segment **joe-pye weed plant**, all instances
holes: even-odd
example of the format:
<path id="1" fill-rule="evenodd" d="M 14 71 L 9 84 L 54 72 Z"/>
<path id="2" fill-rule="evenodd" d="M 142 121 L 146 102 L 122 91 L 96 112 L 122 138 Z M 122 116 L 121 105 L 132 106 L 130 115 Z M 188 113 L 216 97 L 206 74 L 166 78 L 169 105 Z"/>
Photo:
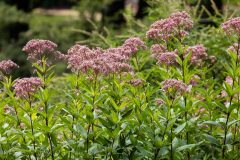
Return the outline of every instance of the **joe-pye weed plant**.
<path id="1" fill-rule="evenodd" d="M 1 118 L 0 145 L 2 159 L 146 159 L 238 159 L 239 155 L 239 52 L 239 40 L 240 22 L 238 17 L 221 24 L 223 29 L 234 43 L 228 50 L 230 62 L 219 63 L 226 67 L 226 83 L 218 82 L 214 77 L 210 77 L 208 73 L 217 59 L 207 54 L 207 49 L 201 44 L 188 44 L 188 37 L 194 25 L 189 13 L 183 11 L 174 13 L 167 18 L 154 22 L 146 33 L 146 38 L 131 37 L 124 41 L 122 45 L 105 49 L 99 47 L 93 48 L 75 43 L 65 54 L 59 52 L 56 44 L 48 40 L 33 39 L 24 46 L 23 51 L 27 53 L 28 59 L 32 64 L 34 76 L 12 80 L 10 74 L 13 69 L 17 69 L 18 65 L 9 60 L 0 61 L 1 81 L 1 99 L 0 105 L 2 108 Z M 66 61 L 71 72 L 61 77 L 54 77 L 54 68 L 56 60 Z M 156 79 L 149 75 L 157 72 Z"/>

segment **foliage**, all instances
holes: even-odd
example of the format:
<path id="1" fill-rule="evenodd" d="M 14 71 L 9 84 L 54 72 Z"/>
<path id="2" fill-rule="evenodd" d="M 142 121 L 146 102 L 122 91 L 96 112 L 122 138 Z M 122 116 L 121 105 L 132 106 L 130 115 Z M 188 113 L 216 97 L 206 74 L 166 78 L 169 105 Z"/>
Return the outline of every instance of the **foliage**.
<path id="1" fill-rule="evenodd" d="M 61 77 L 55 77 L 54 68 L 54 63 L 49 63 L 49 58 L 42 53 L 48 51 L 42 47 L 29 42 L 28 54 L 38 54 L 42 57 L 37 61 L 32 63 L 34 75 L 41 79 L 41 87 L 28 90 L 33 82 L 25 86 L 19 86 L 18 80 L 14 81 L 10 75 L 2 75 L 1 84 L 2 89 L 0 106 L 2 110 L 1 114 L 0 145 L 2 159 L 237 159 L 239 155 L 240 142 L 239 121 L 239 41 L 232 39 L 238 46 L 237 52 L 230 49 L 226 52 L 211 44 L 222 45 L 227 46 L 230 42 L 215 41 L 209 38 L 207 33 L 216 34 L 215 28 L 204 29 L 199 30 L 193 30 L 188 37 L 183 37 L 178 34 L 166 40 L 159 39 L 144 39 L 147 49 L 141 41 L 141 48 L 133 48 L 139 45 L 140 39 L 129 39 L 120 47 L 130 47 L 132 54 L 129 58 L 133 69 L 128 72 L 100 72 L 107 64 L 95 63 L 98 57 L 89 60 L 86 55 L 93 56 L 97 54 L 108 56 L 104 53 L 110 50 L 90 49 L 85 46 L 76 46 L 81 50 L 69 50 L 66 60 L 71 56 L 75 56 L 80 62 L 79 66 L 86 64 L 85 68 L 75 69 L 72 74 L 66 74 Z M 174 63 L 170 63 L 165 59 L 159 59 L 167 52 L 159 53 L 153 59 L 149 54 L 155 50 L 149 48 L 154 44 L 165 46 L 168 53 L 175 54 Z M 221 52 L 229 57 L 223 61 L 219 58 L 217 63 L 206 56 L 202 45 L 197 47 L 192 46 L 201 42 L 209 46 L 208 53 Z M 217 72 L 228 78 L 223 83 L 215 76 L 209 73 L 215 66 L 220 64 L 226 69 Z M 205 56 L 193 61 L 198 56 L 199 52 L 204 52 Z M 197 34 L 204 35 L 196 41 L 192 41 Z M 107 42 L 116 47 L 112 37 Z M 218 30 L 219 37 L 227 36 L 220 30 Z M 22 92 L 26 96 L 19 96 L 16 87 Z M 169 16 L 176 18 L 178 14 Z M 180 25 L 180 29 L 187 29 Z M 189 19 L 184 19 L 181 24 Z M 189 51 L 190 45 L 193 49 Z M 174 29 L 172 34 L 176 34 Z M 114 64 L 118 61 L 114 59 Z"/>

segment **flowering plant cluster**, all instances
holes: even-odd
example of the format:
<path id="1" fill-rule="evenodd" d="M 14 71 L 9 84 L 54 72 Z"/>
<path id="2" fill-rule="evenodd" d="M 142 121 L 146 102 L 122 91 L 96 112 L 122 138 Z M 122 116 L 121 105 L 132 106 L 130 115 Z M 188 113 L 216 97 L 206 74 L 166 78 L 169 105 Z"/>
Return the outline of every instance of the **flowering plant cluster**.
<path id="1" fill-rule="evenodd" d="M 208 49 L 201 44 L 188 45 L 186 39 L 194 25 L 190 15 L 185 11 L 173 13 L 167 18 L 156 21 L 151 25 L 144 38 L 134 37 L 128 38 L 119 46 L 108 48 L 91 48 L 85 45 L 75 44 L 64 54 L 58 50 L 57 44 L 48 40 L 33 39 L 29 41 L 23 49 L 34 69 L 33 77 L 20 78 L 13 80 L 10 74 L 20 67 L 11 60 L 4 60 L 0 62 L 1 83 L 0 102 L 1 111 L 0 118 L 1 127 L 0 132 L 0 159 L 122 159 L 168 159 L 172 160 L 191 159 L 239 159 L 240 155 L 240 94 L 240 66 L 239 61 L 240 41 L 240 18 L 234 18 L 222 23 L 222 30 L 233 44 L 226 51 L 229 57 L 229 61 L 220 63 L 226 68 L 226 79 L 222 82 L 209 74 L 209 70 L 213 68 L 217 61 L 216 57 L 208 55 Z M 71 72 L 60 77 L 54 77 L 55 60 L 65 61 Z"/>

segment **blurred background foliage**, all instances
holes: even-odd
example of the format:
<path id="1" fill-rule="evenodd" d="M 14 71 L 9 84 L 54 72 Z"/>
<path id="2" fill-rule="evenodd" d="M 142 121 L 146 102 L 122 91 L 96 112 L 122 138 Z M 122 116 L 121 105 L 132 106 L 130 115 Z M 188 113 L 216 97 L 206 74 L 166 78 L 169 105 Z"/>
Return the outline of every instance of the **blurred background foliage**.
<path id="1" fill-rule="evenodd" d="M 208 49 L 209 55 L 215 55 L 218 59 L 220 63 L 228 58 L 225 52 L 226 48 L 230 45 L 228 41 L 219 29 L 219 25 L 225 20 L 230 17 L 236 16 L 240 16 L 240 4 L 239 0 L 152 0 L 132 0 L 133 4 L 132 6 L 127 5 L 131 0 L 26 0 L 22 1 L 16 0 L 0 0 L 0 59 L 12 59 L 22 67 L 14 74 L 21 77 L 30 75 L 30 65 L 26 60 L 26 56 L 21 50 L 28 40 L 35 38 L 46 39 L 56 42 L 59 46 L 59 50 L 64 53 L 75 43 L 85 44 L 94 47 L 98 46 L 103 48 L 112 47 L 119 45 L 129 36 L 138 36 L 144 39 L 146 31 L 151 23 L 156 20 L 166 17 L 173 12 L 179 10 L 187 10 L 192 16 L 196 24 L 187 41 L 188 45 L 199 43 L 203 43 Z M 60 74 L 67 67 L 62 63 L 57 66 L 56 71 Z M 222 78 L 222 75 L 218 75 L 219 71 L 223 69 L 220 64 L 214 68 L 213 73 Z M 134 5 L 137 1 L 138 5 Z"/>

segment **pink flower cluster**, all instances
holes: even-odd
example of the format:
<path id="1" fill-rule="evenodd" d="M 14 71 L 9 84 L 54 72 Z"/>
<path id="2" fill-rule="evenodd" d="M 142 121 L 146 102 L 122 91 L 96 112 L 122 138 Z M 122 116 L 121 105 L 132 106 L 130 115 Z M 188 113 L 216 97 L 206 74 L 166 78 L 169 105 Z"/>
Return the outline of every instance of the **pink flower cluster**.
<path id="1" fill-rule="evenodd" d="M 173 65 L 177 64 L 177 55 L 178 53 L 176 49 L 175 51 L 169 52 L 165 52 L 160 54 L 157 58 L 157 64 L 163 64 L 169 66 L 169 65 Z"/>
<path id="2" fill-rule="evenodd" d="M 232 77 L 228 76 L 225 78 L 225 82 L 228 83 L 231 87 L 233 85 L 233 81 Z M 226 91 L 224 90 L 222 90 L 221 93 L 221 97 L 227 97 L 228 95 Z"/>
<path id="3" fill-rule="evenodd" d="M 189 53 L 192 53 L 190 60 L 191 63 L 197 65 L 203 64 L 202 63 L 207 57 L 206 48 L 201 44 L 197 44 L 199 45 L 192 46 L 187 48 L 185 54 L 184 53 L 185 58 Z"/>
<path id="4" fill-rule="evenodd" d="M 13 108 L 7 104 L 6 104 L 3 109 L 4 109 L 4 113 L 6 114 L 10 114 L 13 113 Z"/>
<path id="5" fill-rule="evenodd" d="M 153 44 L 151 47 L 151 49 L 152 57 L 157 58 L 163 53 L 167 51 L 167 47 L 161 44 Z"/>
<path id="6" fill-rule="evenodd" d="M 227 51 L 230 51 L 236 54 L 238 54 L 239 57 L 240 55 L 240 44 L 236 43 L 235 43 L 227 49 L 229 50 Z"/>
<path id="7" fill-rule="evenodd" d="M 158 103 L 156 104 L 160 106 L 164 104 L 165 102 L 161 99 L 157 98 L 159 99 L 156 99 L 155 102 Z"/>
<path id="8" fill-rule="evenodd" d="M 217 60 L 218 59 L 214 56 L 210 56 L 208 57 L 211 63 L 214 64 Z"/>
<path id="9" fill-rule="evenodd" d="M 221 26 L 224 31 L 229 35 L 234 34 L 238 34 L 236 35 L 240 36 L 240 17 L 236 17 L 236 18 L 229 19 L 229 20 L 223 23 L 222 24 Z"/>
<path id="10" fill-rule="evenodd" d="M 144 83 L 144 80 L 142 79 L 132 79 L 131 81 L 130 79 L 130 84 L 134 86 L 138 86 Z"/>
<path id="11" fill-rule="evenodd" d="M 166 41 L 173 37 L 182 38 L 189 34 L 188 33 L 187 31 L 191 29 L 193 26 L 193 21 L 192 21 L 190 16 L 187 12 L 183 11 L 184 12 L 178 12 L 171 14 L 168 18 L 157 21 L 152 24 L 146 34 L 148 38 L 153 39 L 161 39 Z"/>
<path id="12" fill-rule="evenodd" d="M 233 81 L 232 77 L 228 76 L 225 78 L 226 83 L 228 83 L 231 87 L 233 85 Z"/>
<path id="13" fill-rule="evenodd" d="M 200 80 L 200 77 L 197 75 L 192 75 L 194 76 L 190 79 L 189 84 L 193 86 L 197 86 Z"/>
<path id="14" fill-rule="evenodd" d="M 42 82 L 40 78 L 34 77 L 30 77 L 32 78 L 24 78 L 15 80 L 15 84 L 13 85 L 14 89 L 14 90 L 16 93 L 17 97 L 27 99 L 29 99 L 32 95 L 33 94 L 42 86 Z"/>
<path id="15" fill-rule="evenodd" d="M 132 37 L 134 38 L 130 38 L 125 41 L 123 45 L 123 47 L 127 48 L 128 46 L 129 48 L 130 49 L 132 54 L 136 54 L 140 49 L 146 49 L 146 46 L 144 42 L 138 37 Z"/>
<path id="16" fill-rule="evenodd" d="M 17 64 L 10 60 L 4 60 L 0 62 L 0 71 L 4 74 L 10 74 L 13 69 L 19 68 L 19 66 Z"/>
<path id="17" fill-rule="evenodd" d="M 178 94 L 182 94 L 188 91 L 188 89 L 187 85 L 180 80 L 173 79 L 170 79 L 163 81 L 162 85 L 163 85 L 162 87 L 165 92 L 169 93 Z"/>
<path id="18" fill-rule="evenodd" d="M 90 70 L 97 74 L 101 73 L 106 75 L 110 73 L 114 73 L 131 70 L 131 66 L 129 64 L 130 57 L 134 54 L 136 54 L 139 49 L 145 49 L 146 47 L 143 41 L 140 40 L 140 38 L 128 38 L 122 46 L 115 48 L 111 48 L 104 50 L 100 48 L 92 49 L 91 49 L 86 46 L 84 46 L 77 44 L 72 47 L 68 50 L 68 54 L 67 58 L 68 62 L 68 68 L 69 68 L 74 72 L 82 71 L 80 72 L 85 73 L 86 73 L 90 71 Z"/>
<path id="19" fill-rule="evenodd" d="M 28 56 L 28 60 L 36 62 L 35 61 L 41 60 L 44 56 L 50 55 L 56 58 L 58 58 L 63 59 L 64 55 L 60 53 L 60 52 L 56 50 L 58 45 L 53 42 L 48 40 L 34 39 L 32 40 L 31 40 L 23 47 L 22 51 L 26 52 Z"/>
<path id="20" fill-rule="evenodd" d="M 80 72 L 84 73 L 88 73 L 91 69 L 95 74 L 103 73 L 101 74 L 107 74 L 111 72 L 119 72 L 123 70 L 128 70 L 131 68 L 129 64 L 127 64 L 128 57 L 126 55 L 130 54 L 128 53 L 130 52 L 125 52 L 124 48 L 112 48 L 105 51 L 101 49 L 89 49 L 89 48 L 85 46 L 81 46 L 77 44 L 68 50 L 68 68 L 69 68 L 74 72 L 82 71 Z M 74 50 L 77 52 L 72 52 Z"/>

